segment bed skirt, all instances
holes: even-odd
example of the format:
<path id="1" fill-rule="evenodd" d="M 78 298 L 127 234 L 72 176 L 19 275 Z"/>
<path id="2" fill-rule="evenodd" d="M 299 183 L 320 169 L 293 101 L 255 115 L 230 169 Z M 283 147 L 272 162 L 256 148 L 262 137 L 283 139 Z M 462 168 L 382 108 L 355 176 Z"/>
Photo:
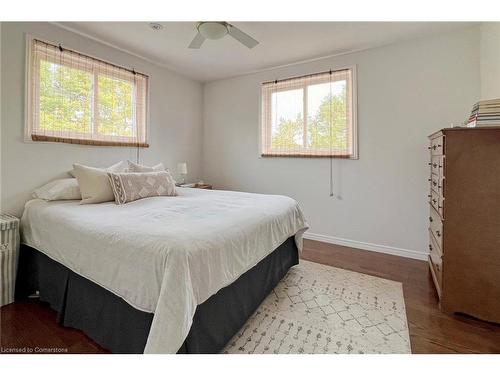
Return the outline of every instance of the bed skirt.
<path id="1" fill-rule="evenodd" d="M 135 309 L 121 298 L 89 280 L 73 272 L 66 267 L 29 246 L 21 245 L 16 290 L 16 299 L 24 298 L 38 290 L 41 301 L 47 302 L 57 313 L 58 323 L 66 327 L 80 329 L 98 344 L 114 353 L 143 353 L 154 314 Z M 298 264 L 299 259 L 294 237 L 290 237 L 274 251 L 230 285 L 222 289 L 197 307 L 189 334 L 177 353 L 218 353 L 237 332 L 265 298 L 286 274 L 291 266 Z"/>

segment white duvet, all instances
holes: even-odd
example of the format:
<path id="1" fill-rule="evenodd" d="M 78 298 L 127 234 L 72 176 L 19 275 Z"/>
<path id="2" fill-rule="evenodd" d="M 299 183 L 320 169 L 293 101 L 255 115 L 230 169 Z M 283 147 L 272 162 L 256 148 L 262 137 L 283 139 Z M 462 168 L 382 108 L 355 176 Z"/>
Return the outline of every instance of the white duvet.
<path id="1" fill-rule="evenodd" d="M 297 202 L 290 198 L 282 196 L 179 188 L 179 196 L 149 198 L 121 205 L 112 202 L 98 204 L 80 205 L 78 201 L 63 201 L 47 202 L 37 199 L 27 202 L 21 222 L 23 242 L 85 277 L 121 297 L 136 309 L 155 313 L 145 349 L 145 353 L 176 353 L 189 333 L 196 307 L 222 288 L 230 284 L 274 250 L 289 237 L 295 235 L 297 246 L 301 249 L 303 232 L 308 228 Z"/>

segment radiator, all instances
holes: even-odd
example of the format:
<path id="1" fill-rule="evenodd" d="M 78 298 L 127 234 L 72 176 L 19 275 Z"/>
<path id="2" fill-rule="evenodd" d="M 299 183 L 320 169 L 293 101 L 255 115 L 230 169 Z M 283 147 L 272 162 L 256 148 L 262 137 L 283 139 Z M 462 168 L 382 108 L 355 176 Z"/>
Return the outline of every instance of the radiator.
<path id="1" fill-rule="evenodd" d="M 0 306 L 3 306 L 13 302 L 14 298 L 15 283 L 18 259 L 19 255 L 19 219 L 13 216 L 6 214 L 0 214 Z"/>

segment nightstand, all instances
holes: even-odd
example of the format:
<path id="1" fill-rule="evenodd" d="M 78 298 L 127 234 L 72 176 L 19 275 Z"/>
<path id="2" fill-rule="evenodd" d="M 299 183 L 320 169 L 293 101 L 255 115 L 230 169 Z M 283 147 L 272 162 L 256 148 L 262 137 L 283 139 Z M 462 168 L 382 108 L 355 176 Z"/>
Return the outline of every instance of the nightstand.
<path id="1" fill-rule="evenodd" d="M 193 188 L 204 189 L 213 190 L 213 186 L 208 184 L 203 183 L 203 184 L 196 183 L 193 187 Z"/>
<path id="2" fill-rule="evenodd" d="M 0 307 L 14 302 L 14 295 L 16 275 L 19 253 L 19 219 L 13 216 L 6 214 L 0 214 L 0 262 L 3 266 L 0 272 L 1 275 L 0 280 Z"/>
<path id="3" fill-rule="evenodd" d="M 213 186 L 209 184 L 201 183 L 189 183 L 179 184 L 180 183 L 176 184 L 177 187 L 190 188 L 194 188 L 212 190 L 213 188 Z"/>

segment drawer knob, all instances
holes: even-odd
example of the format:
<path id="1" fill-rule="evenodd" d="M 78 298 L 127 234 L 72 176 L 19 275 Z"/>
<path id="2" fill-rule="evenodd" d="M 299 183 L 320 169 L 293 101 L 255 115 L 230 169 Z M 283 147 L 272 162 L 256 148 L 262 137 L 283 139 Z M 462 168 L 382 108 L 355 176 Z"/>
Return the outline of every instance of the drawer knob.
<path id="1" fill-rule="evenodd" d="M 439 237 L 441 237 L 441 235 L 440 231 L 436 231 L 436 235 Z"/>
<path id="2" fill-rule="evenodd" d="M 429 244 L 429 250 L 432 251 L 433 249 L 431 244 Z"/>
<path id="3" fill-rule="evenodd" d="M 429 221 L 432 222 L 433 222 L 433 218 L 431 217 L 429 217 Z"/>
<path id="4" fill-rule="evenodd" d="M 431 165 L 435 168 L 438 166 L 436 165 L 438 164 L 434 163 Z"/>
<path id="5" fill-rule="evenodd" d="M 434 181 L 432 182 L 433 186 L 436 186 L 437 184 L 438 183 Z"/>

